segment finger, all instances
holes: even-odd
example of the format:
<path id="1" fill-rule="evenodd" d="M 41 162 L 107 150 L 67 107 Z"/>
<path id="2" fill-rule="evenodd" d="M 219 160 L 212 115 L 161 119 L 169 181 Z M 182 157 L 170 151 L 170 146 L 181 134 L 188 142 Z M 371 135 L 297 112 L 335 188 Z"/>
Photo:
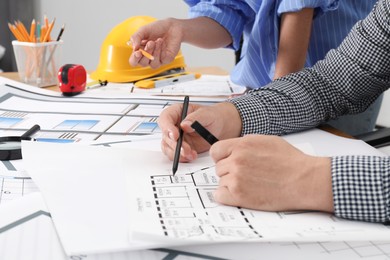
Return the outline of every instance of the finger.
<path id="1" fill-rule="evenodd" d="M 197 111 L 200 106 L 195 104 L 190 103 L 188 107 L 187 114 L 186 118 L 182 121 L 181 117 L 183 105 L 181 104 L 174 104 L 170 106 L 165 108 L 160 114 L 157 120 L 158 125 L 163 132 L 172 132 L 172 129 L 176 128 L 180 125 L 184 132 L 189 133 L 195 132 L 194 131 L 191 126 L 193 119 L 198 113 Z"/>
<path id="2" fill-rule="evenodd" d="M 129 44 L 136 50 L 137 50 L 143 45 L 145 45 L 146 41 L 150 38 L 149 35 L 149 28 L 148 26 L 144 26 L 140 28 L 138 28 L 140 29 L 133 34 L 132 34 L 128 43 Z"/>
<path id="3" fill-rule="evenodd" d="M 231 166 L 227 162 L 226 164 L 227 159 L 223 159 L 219 161 L 215 164 L 215 172 L 217 176 L 221 178 L 222 177 L 227 175 L 228 174 L 229 174 Z"/>
<path id="4" fill-rule="evenodd" d="M 166 148 L 167 146 L 166 142 L 162 139 L 160 143 L 160 146 L 161 150 L 165 156 L 166 155 L 168 157 L 169 157 L 167 153 L 167 148 Z"/>
<path id="5" fill-rule="evenodd" d="M 198 157 L 196 151 L 192 150 L 190 146 L 186 143 L 183 140 L 180 150 L 180 157 L 179 161 L 182 162 L 189 162 L 194 160 Z M 176 141 L 176 143 L 173 148 L 172 146 L 167 144 L 164 140 L 162 140 L 161 145 L 161 149 L 166 156 L 171 160 L 173 160 L 176 152 L 176 147 L 178 143 Z"/>
<path id="6" fill-rule="evenodd" d="M 237 202 L 230 192 L 227 186 L 220 186 L 214 191 L 213 196 L 215 201 L 221 204 L 232 206 L 238 206 L 238 204 Z"/>
<path id="7" fill-rule="evenodd" d="M 175 149 L 178 137 L 179 137 L 179 133 L 178 130 L 174 129 L 172 129 L 174 130 L 163 134 L 162 139 L 165 143 L 165 144 L 170 150 Z"/>
<path id="8" fill-rule="evenodd" d="M 158 125 L 162 132 L 167 135 L 170 133 L 174 133 L 175 140 L 178 136 L 178 126 L 180 122 L 182 110 L 182 104 L 174 104 L 170 106 L 165 108 L 160 114 L 157 120 Z"/>
<path id="9" fill-rule="evenodd" d="M 139 47 L 141 43 L 141 39 L 142 39 L 139 33 L 134 33 L 136 34 L 133 34 L 127 44 L 135 50 L 137 50 Z"/>
<path id="10" fill-rule="evenodd" d="M 143 57 L 142 53 L 139 51 L 133 51 L 133 52 L 130 57 L 129 60 L 129 64 L 134 67 L 138 66 L 139 64 L 140 59 Z"/>
<path id="11" fill-rule="evenodd" d="M 145 48 L 143 49 L 147 52 L 151 54 L 153 53 L 156 47 L 156 42 L 154 41 L 148 41 L 146 44 Z"/>
<path id="12" fill-rule="evenodd" d="M 176 151 L 176 147 L 178 143 L 177 141 L 179 137 L 179 133 L 175 131 L 171 132 L 169 132 L 165 134 L 163 134 L 161 145 L 161 149 L 164 153 L 169 159 L 173 160 L 175 151 Z M 188 162 L 193 160 L 197 158 L 197 153 L 185 139 L 186 133 L 183 140 L 180 154 L 181 156 L 180 161 L 183 162 Z"/>
<path id="13" fill-rule="evenodd" d="M 156 45 L 154 41 L 148 41 L 144 49 L 144 51 L 145 51 L 153 56 L 153 52 L 155 48 Z M 140 65 L 143 66 L 149 66 L 152 60 L 147 57 L 140 51 L 142 55 L 142 57 L 139 62 Z"/>
<path id="14" fill-rule="evenodd" d="M 154 58 L 150 63 L 151 68 L 155 68 L 153 69 L 160 67 L 162 64 L 160 54 L 161 56 L 162 40 L 160 37 L 155 43 L 155 46 L 153 54 Z"/>
<path id="15" fill-rule="evenodd" d="M 195 131 L 191 126 L 193 122 L 198 121 L 203 126 L 208 129 L 211 124 L 215 121 L 215 117 L 212 111 L 210 111 L 210 108 L 203 107 L 192 103 L 190 103 L 189 108 L 189 112 L 186 117 L 181 123 L 181 126 L 184 131 L 188 133 L 191 133 Z"/>
<path id="16" fill-rule="evenodd" d="M 230 138 L 232 139 L 221 140 L 212 145 L 210 149 L 210 155 L 215 163 L 217 163 L 221 160 L 226 158 L 230 156 L 235 146 L 239 140 L 239 138 Z"/>

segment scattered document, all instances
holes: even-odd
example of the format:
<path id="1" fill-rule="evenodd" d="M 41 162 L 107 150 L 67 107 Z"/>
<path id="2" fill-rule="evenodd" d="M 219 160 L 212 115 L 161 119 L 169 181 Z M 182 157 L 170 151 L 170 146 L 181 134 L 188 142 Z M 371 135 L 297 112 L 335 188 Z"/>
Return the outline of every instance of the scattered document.
<path id="1" fill-rule="evenodd" d="M 139 94 L 153 96 L 153 95 L 168 96 L 182 96 L 186 95 L 202 97 L 222 97 L 226 98 L 233 95 L 242 94 L 246 91 L 246 87 L 241 86 L 234 83 L 230 80 L 230 76 L 202 75 L 199 79 L 170 84 L 160 87 L 151 88 L 145 89 L 136 87 L 133 83 L 115 83 L 109 82 L 106 86 L 97 88 L 89 91 L 89 94 L 98 93 L 121 93 L 125 95 L 133 94 Z"/>
<path id="2" fill-rule="evenodd" d="M 49 259 L 64 260 L 68 259 L 61 245 L 51 219 L 50 215 L 40 193 L 35 192 L 20 198 L 16 199 L 11 203 L 1 205 L 0 210 L 0 259 L 25 260 L 34 260 Z"/>

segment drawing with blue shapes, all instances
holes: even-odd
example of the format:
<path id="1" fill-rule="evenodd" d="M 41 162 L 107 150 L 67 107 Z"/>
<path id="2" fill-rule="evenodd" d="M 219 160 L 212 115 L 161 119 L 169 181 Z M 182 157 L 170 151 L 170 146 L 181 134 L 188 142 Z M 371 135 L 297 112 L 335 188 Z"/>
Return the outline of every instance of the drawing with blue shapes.
<path id="1" fill-rule="evenodd" d="M 134 130 L 133 132 L 136 133 L 153 133 L 158 132 L 159 128 L 156 122 L 141 122 Z"/>
<path id="2" fill-rule="evenodd" d="M 24 119 L 20 118 L 16 118 L 4 117 L 0 117 L 0 127 L 3 128 L 10 128 L 14 125 L 22 121 Z"/>
<path id="3" fill-rule="evenodd" d="M 54 128 L 59 129 L 63 129 L 82 130 L 89 130 L 96 125 L 99 121 L 100 120 L 64 120 L 63 122 L 56 127 Z"/>

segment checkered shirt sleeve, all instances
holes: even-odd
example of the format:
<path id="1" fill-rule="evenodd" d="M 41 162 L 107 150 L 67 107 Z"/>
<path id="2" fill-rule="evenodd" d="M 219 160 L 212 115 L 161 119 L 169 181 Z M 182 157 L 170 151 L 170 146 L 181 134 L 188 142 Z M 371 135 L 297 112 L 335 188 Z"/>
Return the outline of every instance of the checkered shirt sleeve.
<path id="1" fill-rule="evenodd" d="M 368 156 L 339 156 L 332 158 L 332 176 L 334 200 L 335 215 L 341 217 L 350 219 L 374 222 L 388 222 L 390 218 L 390 157 Z"/>
<path id="2" fill-rule="evenodd" d="M 279 79 L 260 89 L 250 91 L 245 95 L 228 100 L 239 110 L 242 121 L 242 135 L 257 133 L 279 135 L 295 132 L 316 126 L 328 120 L 333 119 L 345 114 L 352 114 L 362 112 L 384 91 L 390 87 L 390 0 L 380 0 L 366 18 L 356 24 L 346 38 L 338 48 L 330 51 L 323 60 L 318 62 L 312 67 Z M 342 217 L 370 221 L 377 221 L 381 222 L 390 220 L 389 209 L 389 177 L 390 179 L 389 159 L 370 157 L 335 157 L 332 164 L 333 186 L 335 205 L 335 214 Z"/>

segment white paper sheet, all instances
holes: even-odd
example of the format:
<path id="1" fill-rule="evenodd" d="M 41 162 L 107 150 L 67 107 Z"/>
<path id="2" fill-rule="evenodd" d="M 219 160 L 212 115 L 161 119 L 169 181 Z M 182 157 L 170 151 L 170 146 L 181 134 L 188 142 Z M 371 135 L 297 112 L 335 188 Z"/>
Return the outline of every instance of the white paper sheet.
<path id="1" fill-rule="evenodd" d="M 246 91 L 246 87 L 240 86 L 232 82 L 229 75 L 218 76 L 216 75 L 202 75 L 199 79 L 195 80 L 183 81 L 183 82 L 171 84 L 166 86 L 148 89 L 136 88 L 133 83 L 114 83 L 110 82 L 105 86 L 93 88 L 82 93 L 83 96 L 106 95 L 104 96 L 112 95 L 116 96 L 120 94 L 123 96 L 131 94 L 132 95 L 163 96 L 180 96 L 187 95 L 201 97 L 214 97 L 225 98 L 232 95 L 241 94 Z"/>
<path id="2" fill-rule="evenodd" d="M 45 199 L 51 211 L 53 219 L 58 222 L 57 228 L 65 249 L 68 254 L 93 251 L 122 250 L 128 246 L 126 228 L 129 218 L 128 212 L 124 206 L 126 204 L 123 168 L 119 163 L 110 163 L 111 159 L 100 152 L 103 147 L 96 147 L 86 150 L 81 148 L 73 149 L 68 144 L 51 150 L 48 143 L 37 143 L 33 149 L 39 151 L 40 156 L 46 157 L 46 163 L 30 157 L 28 145 L 23 150 L 24 163 L 29 168 L 28 172 L 32 176 L 43 194 L 47 195 Z M 67 225 L 62 224 L 61 219 L 66 219 Z M 40 175 L 34 171 L 45 174 Z M 45 185 L 51 183 L 53 185 Z"/>
<path id="3" fill-rule="evenodd" d="M 210 244 L 199 246 L 187 246 L 136 251 L 114 252 L 103 254 L 81 254 L 66 256 L 57 236 L 52 220 L 40 193 L 33 193 L 0 207 L 0 259 L 25 260 L 40 260 L 45 259 L 66 260 L 81 260 L 85 259 L 92 260 L 126 260 L 130 259 L 149 260 L 178 259 L 182 260 L 229 259 L 246 260 L 267 258 L 272 259 L 322 259 L 331 260 L 336 259 L 351 260 L 362 259 L 379 260 L 390 259 L 390 241 L 371 241 L 311 242 L 245 243 L 232 243 Z"/>
<path id="4" fill-rule="evenodd" d="M 340 219 L 326 213 L 302 212 L 264 212 L 223 206 L 215 203 L 212 197 L 212 192 L 216 188 L 218 180 L 212 168 L 203 170 L 193 174 L 180 175 L 173 178 L 168 175 L 163 176 L 151 172 L 146 176 L 142 174 L 142 167 L 138 167 L 133 175 L 127 175 L 127 190 L 129 194 L 129 202 L 132 207 L 133 222 L 138 224 L 130 227 L 134 238 L 155 239 L 159 236 L 161 240 L 168 239 L 199 241 L 287 241 L 291 240 L 300 241 L 329 241 L 379 239 L 390 235 L 388 228 L 380 224 L 373 224 Z M 385 155 L 361 141 L 338 137 L 320 130 L 315 129 L 285 137 L 285 139 L 306 153 L 323 156 L 353 154 L 358 155 Z M 359 234 L 365 233 L 364 237 Z"/>
<path id="5" fill-rule="evenodd" d="M 85 146 L 78 144 L 57 144 L 24 142 L 22 148 L 26 169 L 43 193 L 51 212 L 62 242 L 67 253 L 94 252 L 143 248 L 186 243 L 197 243 L 203 241 L 301 241 L 326 240 L 339 241 L 351 239 L 383 239 L 388 237 L 388 229 L 379 224 L 362 223 L 338 219 L 330 215 L 321 213 L 307 213 L 295 214 L 287 212 L 271 213 L 245 210 L 217 205 L 210 198 L 207 206 L 219 208 L 207 217 L 201 207 L 196 208 L 196 213 L 204 216 L 195 221 L 203 220 L 219 225 L 219 229 L 230 233 L 230 237 L 209 234 L 190 238 L 187 236 L 199 232 L 191 227 L 193 222 L 177 218 L 176 231 L 174 223 L 164 226 L 170 228 L 169 232 L 165 232 L 158 213 L 164 213 L 168 224 L 169 213 L 181 216 L 194 213 L 194 209 L 177 210 L 177 205 L 188 205 L 188 200 L 172 198 L 157 198 L 167 206 L 162 211 L 157 209 L 154 187 L 161 194 L 179 195 L 186 189 L 186 197 L 191 198 L 192 207 L 201 201 L 192 199 L 201 196 L 206 199 L 215 185 L 212 168 L 202 169 L 212 165 L 211 160 L 206 156 L 192 164 L 180 164 L 178 173 L 174 179 L 170 174 L 172 163 L 161 152 L 143 151 L 138 149 L 98 147 Z M 351 141 L 345 139 L 341 149 L 338 145 L 339 139 L 321 131 L 313 130 L 291 138 L 299 148 L 299 141 L 308 140 L 304 137 L 314 135 L 315 139 L 309 140 L 316 153 L 321 147 L 316 141 L 328 138 L 336 143 L 337 153 L 352 153 L 345 144 Z M 372 149 L 362 142 L 357 147 L 352 139 L 354 152 L 360 149 L 362 153 L 373 153 Z M 200 190 L 193 189 L 192 177 L 196 177 L 198 181 L 204 183 L 206 189 Z M 242 229 L 232 228 L 232 224 L 242 226 L 243 221 L 252 223 Z M 199 171 L 188 178 L 184 173 Z M 223 219 L 228 220 L 229 226 L 224 226 Z M 130 230 L 130 240 L 127 236 L 126 229 Z M 143 243 L 139 240 L 148 238 L 148 242 Z M 151 175 L 155 182 L 151 185 Z"/>
<path id="6" fill-rule="evenodd" d="M 50 215 L 40 193 L 35 192 L 15 200 L 0 207 L 0 259 L 25 260 L 35 260 L 48 259 L 65 260 L 67 258 L 57 236 L 56 230 L 54 229 Z"/>

